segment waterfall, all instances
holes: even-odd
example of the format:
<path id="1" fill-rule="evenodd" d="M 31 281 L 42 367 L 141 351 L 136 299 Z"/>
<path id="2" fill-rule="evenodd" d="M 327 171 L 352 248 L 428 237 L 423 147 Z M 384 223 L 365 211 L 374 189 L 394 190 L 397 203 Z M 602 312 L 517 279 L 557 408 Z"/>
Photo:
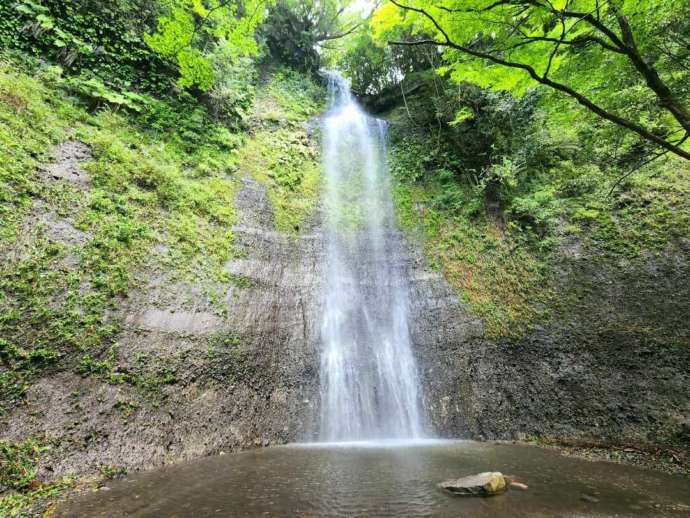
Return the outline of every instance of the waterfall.
<path id="1" fill-rule="evenodd" d="M 386 123 L 366 115 L 354 100 L 344 79 L 336 74 L 329 74 L 330 108 L 323 122 L 323 161 L 325 189 L 327 248 L 326 254 L 324 308 L 321 331 L 322 348 L 321 365 L 321 439 L 327 441 L 420 437 L 422 433 L 416 364 L 412 355 L 408 325 L 408 292 L 407 277 L 398 247 L 402 244 L 397 232 L 386 158 Z"/>

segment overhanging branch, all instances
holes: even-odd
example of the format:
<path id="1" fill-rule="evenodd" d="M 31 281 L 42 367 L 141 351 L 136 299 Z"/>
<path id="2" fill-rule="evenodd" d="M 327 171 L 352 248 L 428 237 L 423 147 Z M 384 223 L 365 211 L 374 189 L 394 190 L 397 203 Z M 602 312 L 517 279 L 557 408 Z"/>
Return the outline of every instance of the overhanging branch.
<path id="1" fill-rule="evenodd" d="M 332 34 L 325 34 L 319 35 L 316 39 L 317 42 L 332 40 L 341 38 L 346 36 L 352 33 L 359 28 L 362 24 L 356 24 L 356 25 L 347 30 L 340 33 Z"/>

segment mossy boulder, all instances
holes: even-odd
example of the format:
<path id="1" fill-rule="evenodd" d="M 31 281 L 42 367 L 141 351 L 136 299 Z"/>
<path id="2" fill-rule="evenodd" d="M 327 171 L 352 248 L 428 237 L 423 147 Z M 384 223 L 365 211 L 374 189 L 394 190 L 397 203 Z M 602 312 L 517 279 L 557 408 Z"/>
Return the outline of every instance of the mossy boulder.
<path id="1" fill-rule="evenodd" d="M 499 472 L 484 472 L 479 474 L 463 477 L 458 479 L 445 481 L 439 484 L 439 487 L 457 496 L 493 496 L 505 492 L 507 485 L 504 476 Z"/>

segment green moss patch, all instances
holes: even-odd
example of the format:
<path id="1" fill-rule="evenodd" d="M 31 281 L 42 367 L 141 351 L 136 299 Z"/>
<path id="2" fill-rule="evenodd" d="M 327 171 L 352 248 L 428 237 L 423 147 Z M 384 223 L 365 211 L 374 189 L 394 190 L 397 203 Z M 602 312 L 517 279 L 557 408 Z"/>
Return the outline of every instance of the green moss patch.
<path id="1" fill-rule="evenodd" d="M 323 90 L 311 80 L 293 72 L 280 70 L 273 72 L 258 92 L 256 105 L 253 117 L 253 134 L 240 154 L 240 171 L 248 174 L 266 188 L 273 213 L 276 230 L 288 233 L 298 232 L 315 209 L 318 203 L 320 179 L 319 151 L 314 139 L 308 133 L 305 123 L 323 109 Z"/>
<path id="2" fill-rule="evenodd" d="M 0 499 L 0 515 L 10 517 L 35 515 L 32 511 L 42 504 L 53 499 L 75 485 L 76 477 L 66 477 L 59 481 L 45 485 L 36 479 L 36 464 L 47 447 L 32 439 L 21 442 L 0 441 L 0 488 L 9 492 Z"/>
<path id="3" fill-rule="evenodd" d="M 518 337 L 525 333 L 533 322 L 546 316 L 541 305 L 552 294 L 544 288 L 545 264 L 538 254 L 520 243 L 520 239 L 489 218 L 464 216 L 461 211 L 442 209 L 434 203 L 442 193 L 441 187 L 430 183 L 414 185 L 405 184 L 399 181 L 395 187 L 394 195 L 401 226 L 413 236 L 422 246 L 433 267 L 441 271 L 452 286 L 456 288 L 472 311 L 483 319 L 488 337 L 492 338 L 507 337 Z M 467 194 L 466 204 L 472 204 L 471 194 Z"/>

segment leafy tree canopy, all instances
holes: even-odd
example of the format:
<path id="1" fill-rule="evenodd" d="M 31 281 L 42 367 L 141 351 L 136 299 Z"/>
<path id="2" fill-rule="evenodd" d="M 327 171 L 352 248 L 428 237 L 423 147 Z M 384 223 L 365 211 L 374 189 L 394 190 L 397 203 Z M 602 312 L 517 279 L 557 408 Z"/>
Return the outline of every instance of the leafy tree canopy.
<path id="1" fill-rule="evenodd" d="M 690 1 L 651 0 L 639 1 L 607 0 L 390 0 L 376 11 L 371 22 L 373 39 L 380 44 L 436 47 L 442 54 L 444 63 L 435 70 L 456 82 L 470 81 L 478 85 L 521 95 L 536 84 L 546 85 L 573 99 L 602 118 L 626 128 L 662 150 L 690 159 L 690 153 L 682 146 L 690 132 L 688 72 L 690 68 Z"/>
<path id="2" fill-rule="evenodd" d="M 320 66 L 322 53 L 329 43 L 355 32 L 361 25 L 346 11 L 351 0 L 278 0 L 271 8 L 266 22 L 261 31 L 271 55 L 281 62 L 303 71 L 317 71 Z"/>
<path id="3" fill-rule="evenodd" d="M 211 54 L 220 53 L 230 60 L 257 54 L 258 48 L 255 33 L 264 18 L 270 0 L 170 0 L 165 9 L 165 14 L 159 18 L 157 30 L 144 37 L 150 47 L 168 59 L 176 63 L 180 71 L 179 85 L 183 87 L 197 87 L 204 91 L 210 89 L 215 80 Z"/>

